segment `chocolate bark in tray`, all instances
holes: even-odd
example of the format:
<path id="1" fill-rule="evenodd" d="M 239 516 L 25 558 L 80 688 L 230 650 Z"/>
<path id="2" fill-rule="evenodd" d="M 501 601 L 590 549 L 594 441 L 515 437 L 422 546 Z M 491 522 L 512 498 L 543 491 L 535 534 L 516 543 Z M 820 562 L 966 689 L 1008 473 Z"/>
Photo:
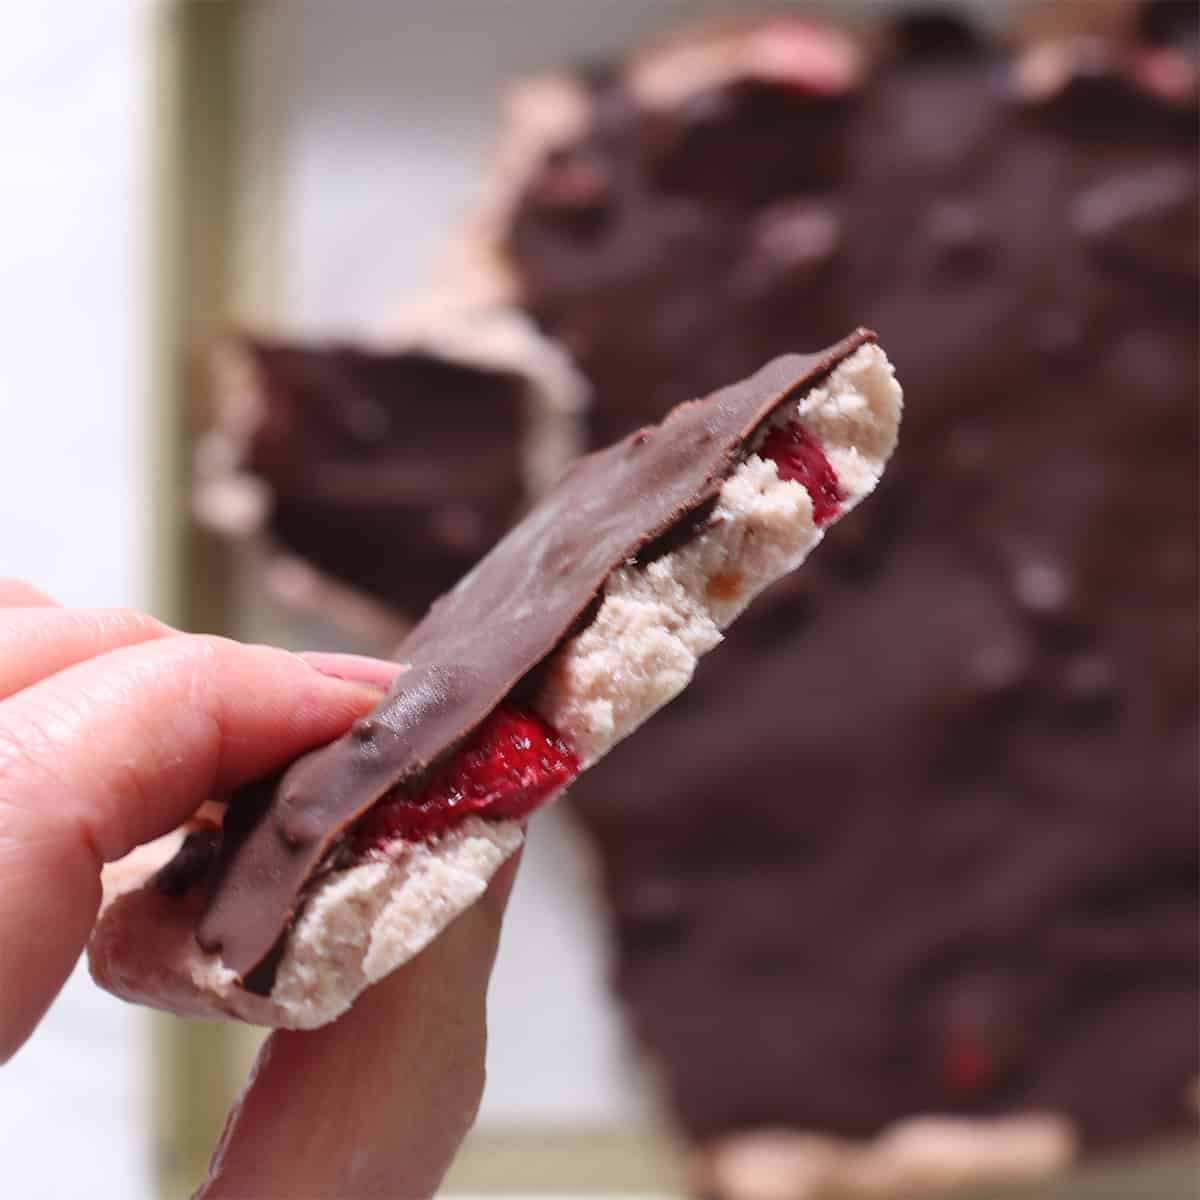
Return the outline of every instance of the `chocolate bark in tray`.
<path id="1" fill-rule="evenodd" d="M 756 603 L 735 643 L 705 662 L 685 696 L 575 786 L 573 807 L 598 847 L 616 934 L 615 986 L 687 1132 L 698 1139 L 775 1126 L 863 1138 L 911 1114 L 991 1115 L 1042 1109 L 1069 1116 L 1087 1145 L 1108 1146 L 1193 1127 L 1189 1090 L 1197 1074 L 1197 105 L 1188 38 L 1158 5 L 1136 42 L 1061 39 L 1018 57 L 939 17 L 902 22 L 862 78 L 812 70 L 734 77 L 651 106 L 621 70 L 589 73 L 591 119 L 579 138 L 553 148 L 530 178 L 510 222 L 506 249 L 531 314 L 573 354 L 594 389 L 594 445 L 796 344 L 819 344 L 860 320 L 880 330 L 909 398 L 902 444 L 876 501 L 833 529 L 821 560 Z"/>

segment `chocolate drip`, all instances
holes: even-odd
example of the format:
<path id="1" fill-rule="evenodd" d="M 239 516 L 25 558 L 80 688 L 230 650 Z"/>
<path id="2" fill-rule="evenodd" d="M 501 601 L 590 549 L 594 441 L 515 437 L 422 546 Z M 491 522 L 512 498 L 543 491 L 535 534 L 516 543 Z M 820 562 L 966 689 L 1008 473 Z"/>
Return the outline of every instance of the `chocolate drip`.
<path id="1" fill-rule="evenodd" d="M 786 402 L 814 385 L 874 335 L 861 329 L 820 354 L 777 358 L 745 381 L 676 408 L 660 425 L 644 428 L 612 447 L 576 461 L 555 488 L 451 591 L 438 600 L 401 646 L 397 656 L 411 668 L 399 677 L 385 701 L 337 741 L 300 758 L 284 774 L 261 809 L 234 801 L 214 887 L 196 933 L 202 947 L 220 956 L 253 990 L 268 992 L 274 975 L 268 960 L 298 908 L 304 886 L 349 827 L 391 788 L 414 781 L 462 742 L 512 689 L 553 651 L 592 603 L 610 573 L 713 499 L 759 424 Z"/>

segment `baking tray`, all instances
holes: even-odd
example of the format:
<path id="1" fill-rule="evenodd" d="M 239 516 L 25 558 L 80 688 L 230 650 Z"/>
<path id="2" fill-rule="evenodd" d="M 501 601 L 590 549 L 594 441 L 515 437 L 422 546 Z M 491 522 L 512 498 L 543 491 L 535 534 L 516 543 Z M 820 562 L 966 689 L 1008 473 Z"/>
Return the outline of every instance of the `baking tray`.
<path id="1" fill-rule="evenodd" d="M 477 197 L 504 81 L 514 74 L 614 52 L 650 32 L 746 6 L 717 0 L 463 0 L 400 4 L 384 0 L 186 0 L 159 8 L 158 330 L 160 610 L 185 627 L 294 644 L 335 644 L 336 631 L 282 613 L 264 598 L 252 571 L 191 519 L 189 463 L 210 414 L 210 347 L 233 325 L 312 336 L 357 335 L 377 328 L 436 268 L 436 252 Z M 528 853 L 493 990 L 489 1089 L 481 1121 L 448 1179 L 444 1194 L 534 1194 L 683 1195 L 683 1168 L 606 994 L 604 949 L 597 915 L 570 884 L 576 847 L 566 821 L 558 817 Z M 201 1178 L 224 1111 L 245 1072 L 257 1038 L 231 1027 L 162 1019 L 156 1025 L 156 1162 L 163 1196 L 186 1196 Z M 1177 1200 L 1195 1194 L 1196 1154 L 1173 1150 L 1031 1186 L 974 1193 L 990 1197 Z M 531 978 L 548 1014 L 574 1006 L 570 1019 L 522 1027 Z M 548 966 L 575 935 L 588 942 L 565 980 Z M 1003 21 L 1013 5 L 980 0 L 972 6 L 988 21 Z M 883 0 L 822 6 L 865 16 L 887 6 Z M 541 925 L 536 914 L 566 906 L 564 919 Z"/>

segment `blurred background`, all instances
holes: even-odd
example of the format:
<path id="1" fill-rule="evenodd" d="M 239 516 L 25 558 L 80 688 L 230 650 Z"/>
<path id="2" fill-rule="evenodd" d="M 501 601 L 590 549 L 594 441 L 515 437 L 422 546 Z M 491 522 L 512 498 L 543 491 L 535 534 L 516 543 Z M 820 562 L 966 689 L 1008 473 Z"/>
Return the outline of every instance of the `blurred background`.
<path id="1" fill-rule="evenodd" d="M 1065 1111 L 1098 1163 L 1047 1183 L 1007 1183 L 1004 1195 L 1184 1197 L 1195 1193 L 1195 429 L 1196 371 L 1194 5 L 1158 4 L 1147 34 L 1139 5 L 960 3 L 974 38 L 938 17 L 896 24 L 904 5 L 877 0 L 773 8 L 834 18 L 836 33 L 784 25 L 746 52 L 742 33 L 722 34 L 727 52 L 663 60 L 664 93 L 625 85 L 615 64 L 655 35 L 762 10 L 715 0 L 388 0 L 92 1 L 64 20 L 17 0 L 0 46 L 0 170 L 9 204 L 0 242 L 9 347 L 0 373 L 8 434 L 0 443 L 0 570 L 30 578 L 66 602 L 139 605 L 190 627 L 313 646 L 380 647 L 414 614 L 327 563 L 310 509 L 286 507 L 288 472 L 313 480 L 323 447 L 300 436 L 272 458 L 231 439 L 212 350 L 234 329 L 323 349 L 333 340 L 403 355 L 422 296 L 474 313 L 513 303 L 572 360 L 592 391 L 580 438 L 601 441 L 788 348 L 812 349 L 862 321 L 876 324 L 908 390 L 909 426 L 889 501 L 897 528 L 848 527 L 791 618 L 756 609 L 741 657 L 705 675 L 655 745 L 686 755 L 702 723 L 773 665 L 818 672 L 823 702 L 847 705 L 847 673 L 813 650 L 821 631 L 874 648 L 884 606 L 918 647 L 879 671 L 877 772 L 848 783 L 828 757 L 863 754 L 855 712 L 819 728 L 777 690 L 739 720 L 786 748 L 778 765 L 724 747 L 677 782 L 629 745 L 574 801 L 537 819 L 492 989 L 489 1083 L 481 1119 L 446 1193 L 816 1196 L 793 1145 L 729 1149 L 739 1135 L 785 1128 L 851 1145 L 912 1116 Z M 90 987 L 75 978 L 33 1044 L 0 1073 L 0 1175 L 19 1196 L 185 1196 L 253 1050 L 253 1037 L 194 1023 L 154 1021 Z M 796 851 L 785 863 L 709 845 L 726 820 L 729 762 L 762 784 L 800 769 L 839 801 L 799 832 L 765 802 L 743 813 L 750 830 Z M 372 394 L 360 378 L 271 382 L 264 386 L 299 415 L 424 398 Z M 988 711 L 983 731 L 954 725 L 948 673 L 973 662 L 971 712 Z M 514 79 L 587 66 L 583 87 L 511 94 Z M 900 752 L 929 722 L 945 722 L 957 746 Z M 856 1018 L 837 1025 L 808 1001 L 817 980 Z M 946 1091 L 924 1052 L 962 1078 L 999 1071 L 976 1089 Z M 1023 852 L 1071 840 L 1098 828 L 1084 855 Z M 833 969 L 849 948 L 878 948 L 860 974 Z M 1121 549 L 1151 519 L 1167 531 L 1145 551 Z M 900 812 L 878 801 L 894 778 L 918 801 Z M 1135 821 L 1159 832 L 1126 853 L 1120 833 Z M 991 598 L 1025 584 L 1020 620 Z M 1082 617 L 1055 598 L 1068 583 L 1086 593 Z M 920 508 L 923 480 L 934 484 L 941 520 Z M 331 434 L 329 455 L 372 453 Z M 954 551 L 928 570 L 918 548 Z M 753 928 L 729 942 L 727 912 Z M 961 902 L 966 934 L 943 920 Z"/>

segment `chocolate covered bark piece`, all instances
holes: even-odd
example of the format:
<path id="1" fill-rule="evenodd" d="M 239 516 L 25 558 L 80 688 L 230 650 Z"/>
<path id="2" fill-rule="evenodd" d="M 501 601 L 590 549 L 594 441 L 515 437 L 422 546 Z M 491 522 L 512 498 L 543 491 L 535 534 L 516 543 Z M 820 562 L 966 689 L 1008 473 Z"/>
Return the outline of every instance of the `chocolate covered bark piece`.
<path id="1" fill-rule="evenodd" d="M 653 742 L 629 742 L 572 790 L 573 806 L 598 846 L 616 933 L 616 983 L 639 1040 L 660 1066 L 675 1115 L 691 1137 L 718 1148 L 762 1128 L 821 1134 L 857 1144 L 916 1114 L 947 1113 L 971 1122 L 1035 1110 L 1058 1114 L 1041 1166 L 1060 1164 L 1076 1135 L 1088 1146 L 1114 1146 L 1193 1127 L 1189 1093 L 1197 1072 L 1196 338 L 1197 300 L 1196 77 L 1177 6 L 1162 6 L 1134 42 L 1058 38 L 1016 57 L 950 20 L 916 17 L 891 28 L 882 56 L 860 72 L 842 34 L 773 21 L 756 26 L 754 56 L 728 42 L 720 71 L 684 55 L 655 75 L 652 51 L 629 68 L 587 76 L 591 119 L 535 168 L 505 241 L 517 288 L 541 326 L 571 350 L 593 387 L 592 437 L 658 411 L 779 348 L 798 322 L 816 339 L 861 312 L 884 334 L 910 396 L 903 456 L 874 504 L 833 530 L 823 562 L 751 608 L 737 644 L 703 665 L 687 695 L 660 718 Z"/>
<path id="2" fill-rule="evenodd" d="M 519 450 L 524 429 L 524 381 L 514 373 L 473 368 L 418 352 L 374 353 L 350 346 L 324 347 L 256 342 L 247 345 L 266 398 L 266 415 L 251 448 L 247 469 L 269 483 L 273 498 L 270 528 L 285 547 L 317 568 L 366 591 L 399 611 L 418 612 L 453 582 L 509 527 L 525 499 Z"/>
<path id="3" fill-rule="evenodd" d="M 175 834 L 156 851 L 167 863 L 150 874 L 147 857 L 115 867 L 89 954 L 94 975 L 117 993 L 183 1012 L 215 1011 L 265 1023 L 309 1027 L 334 1019 L 362 989 L 406 961 L 480 895 L 494 871 L 522 840 L 520 823 L 686 687 L 700 657 L 719 644 L 724 630 L 764 588 L 801 565 L 828 527 L 873 490 L 895 443 L 902 399 L 890 366 L 869 332 L 861 329 L 819 354 L 780 356 L 744 381 L 675 408 L 665 419 L 577 462 L 501 542 L 427 613 L 398 648 L 403 670 L 382 702 L 340 738 L 229 801 L 218 841 Z"/>
<path id="4" fill-rule="evenodd" d="M 388 344 L 319 343 L 244 337 L 226 355 L 236 367 L 222 375 L 221 421 L 199 456 L 198 510 L 203 520 L 237 538 L 266 533 L 274 553 L 300 565 L 292 571 L 268 571 L 284 597 L 352 626 L 366 603 L 411 622 L 491 547 L 579 449 L 577 424 L 586 391 L 566 360 L 516 313 L 495 309 L 445 315 L 405 331 Z M 357 610 L 338 596 L 362 597 Z"/>

